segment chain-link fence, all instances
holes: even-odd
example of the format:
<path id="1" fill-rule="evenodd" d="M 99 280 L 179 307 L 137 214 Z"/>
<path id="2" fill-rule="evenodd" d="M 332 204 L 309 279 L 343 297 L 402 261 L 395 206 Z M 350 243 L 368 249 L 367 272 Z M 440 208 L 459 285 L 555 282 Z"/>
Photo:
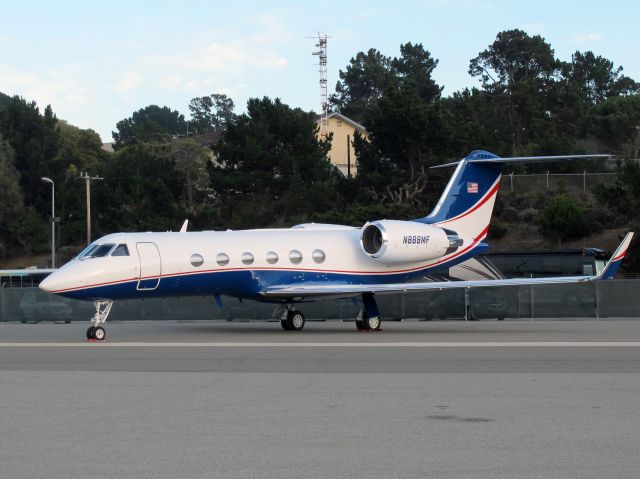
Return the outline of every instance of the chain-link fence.
<path id="1" fill-rule="evenodd" d="M 617 178 L 616 173 L 589 173 L 585 171 L 584 173 L 561 174 L 544 173 L 538 174 L 505 174 L 501 180 L 501 191 L 521 193 L 548 191 L 556 192 L 565 190 L 572 191 L 592 191 L 596 186 L 601 185 L 610 186 L 614 184 Z"/>
<path id="2" fill-rule="evenodd" d="M 462 289 L 382 296 L 378 296 L 378 303 L 384 319 L 416 318 L 425 320 L 440 319 L 482 319 L 605 318 L 640 318 L 640 280 L 615 280 L 576 284 L 521 286 Z M 223 297 L 221 309 L 211 297 L 178 298 L 116 301 L 108 320 L 115 321 L 146 320 L 184 320 L 189 321 L 219 319 L 233 320 L 270 319 L 274 310 L 274 305 Z M 36 322 L 41 321 L 83 321 L 93 316 L 93 303 L 72 300 L 44 293 L 36 288 L 0 288 L 0 321 Z M 355 317 L 360 307 L 358 301 L 346 299 L 342 300 L 326 300 L 303 304 L 299 307 L 309 319 L 350 319 Z"/>

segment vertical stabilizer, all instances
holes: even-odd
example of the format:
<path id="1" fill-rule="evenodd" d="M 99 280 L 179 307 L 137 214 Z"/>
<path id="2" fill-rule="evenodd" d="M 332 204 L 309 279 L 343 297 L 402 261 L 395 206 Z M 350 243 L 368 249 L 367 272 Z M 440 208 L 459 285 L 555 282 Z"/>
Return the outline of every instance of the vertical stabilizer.
<path id="1" fill-rule="evenodd" d="M 435 208 L 429 216 L 415 221 L 437 225 L 455 232 L 466 241 L 480 241 L 486 236 L 499 186 L 503 165 L 490 161 L 499 157 L 491 153 L 479 150 L 473 152 L 459 162 L 456 169 Z M 481 160 L 487 160 L 486 164 Z"/>

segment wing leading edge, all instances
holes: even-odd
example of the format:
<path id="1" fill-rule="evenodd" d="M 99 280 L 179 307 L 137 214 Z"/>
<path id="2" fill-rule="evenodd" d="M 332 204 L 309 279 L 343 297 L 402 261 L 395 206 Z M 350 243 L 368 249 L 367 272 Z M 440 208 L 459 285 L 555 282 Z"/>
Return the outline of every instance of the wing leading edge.
<path id="1" fill-rule="evenodd" d="M 270 286 L 261 292 L 262 297 L 275 299 L 296 298 L 316 299 L 334 297 L 349 297 L 367 293 L 378 294 L 386 294 L 462 288 L 491 287 L 548 284 L 583 283 L 599 280 L 611 279 L 619 267 L 622 260 L 626 254 L 634 233 L 630 232 L 625 237 L 599 275 L 591 276 L 576 276 L 541 278 L 524 278 L 489 280 L 431 282 L 415 283 L 358 284 L 316 283 L 307 283 Z"/>

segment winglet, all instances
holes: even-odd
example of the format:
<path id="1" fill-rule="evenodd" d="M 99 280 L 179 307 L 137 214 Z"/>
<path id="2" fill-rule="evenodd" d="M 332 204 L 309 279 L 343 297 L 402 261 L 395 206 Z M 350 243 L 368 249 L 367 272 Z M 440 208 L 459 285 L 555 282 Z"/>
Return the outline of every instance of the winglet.
<path id="1" fill-rule="evenodd" d="M 626 254 L 630 243 L 634 235 L 634 232 L 629 232 L 625 237 L 612 256 L 602 271 L 597 277 L 597 279 L 605 280 L 612 279 L 618 270 L 622 261 Z"/>
<path id="2" fill-rule="evenodd" d="M 184 233 L 188 231 L 187 230 L 189 220 L 187 219 L 186 218 L 180 230 L 180 233 Z"/>

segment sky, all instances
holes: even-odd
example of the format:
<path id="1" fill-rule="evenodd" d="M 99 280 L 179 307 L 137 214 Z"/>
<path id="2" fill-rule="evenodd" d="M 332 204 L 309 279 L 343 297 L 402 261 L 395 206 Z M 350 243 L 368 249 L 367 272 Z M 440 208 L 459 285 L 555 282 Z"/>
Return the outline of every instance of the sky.
<path id="1" fill-rule="evenodd" d="M 319 75 L 313 37 L 320 32 L 328 34 L 328 64 L 329 94 L 334 90 L 339 73 L 358 52 L 374 48 L 391 57 L 399 55 L 400 43 L 421 43 L 440 62 L 433 75 L 446 94 L 478 84 L 478 80 L 468 75 L 469 60 L 490 45 L 500 31 L 516 28 L 545 37 L 561 60 L 570 61 L 572 52 L 590 50 L 624 67 L 624 74 L 640 81 L 640 1 L 527 1 L 478 0 L 312 1 L 219 1 L 215 0 L 153 1 L 25 1 L 4 3 L 0 7 L 0 92 L 36 101 L 42 110 L 49 103 L 58 117 L 82 128 L 90 128 L 98 132 L 105 143 L 110 141 L 116 123 L 151 103 L 175 109 L 189 117 L 188 104 L 192 98 L 222 92 L 234 100 L 238 114 L 244 111 L 247 99 L 255 97 L 276 97 L 293 107 L 316 111 L 320 109 Z"/>

